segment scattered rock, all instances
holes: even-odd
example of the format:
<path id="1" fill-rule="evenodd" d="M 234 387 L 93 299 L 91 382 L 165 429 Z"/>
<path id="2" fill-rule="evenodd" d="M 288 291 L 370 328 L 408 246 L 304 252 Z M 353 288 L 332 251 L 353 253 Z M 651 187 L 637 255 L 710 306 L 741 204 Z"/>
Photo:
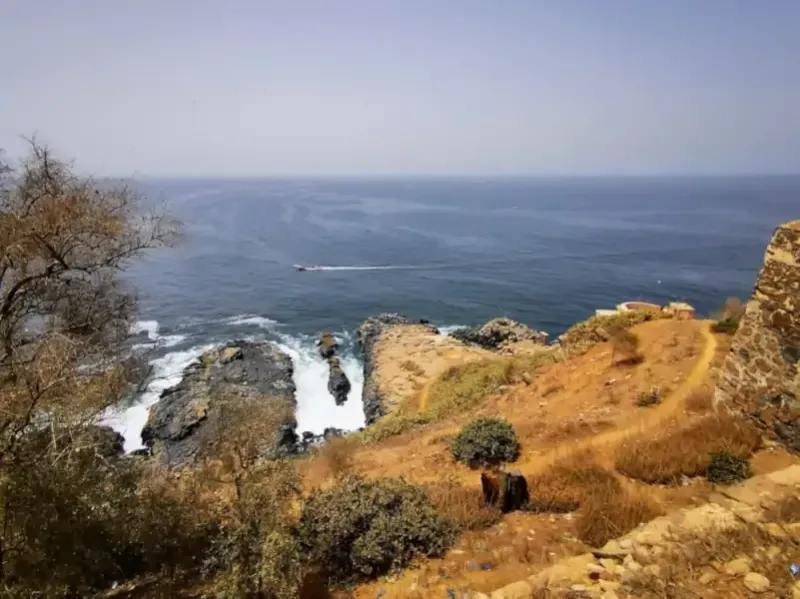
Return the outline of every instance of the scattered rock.
<path id="1" fill-rule="evenodd" d="M 96 455 L 102 458 L 112 458 L 120 456 L 124 453 L 124 437 L 109 426 L 92 426 L 87 427 L 92 448 Z"/>
<path id="2" fill-rule="evenodd" d="M 715 581 L 717 577 L 715 573 L 711 572 L 705 572 L 700 576 L 698 580 L 700 584 L 707 585 Z"/>
<path id="3" fill-rule="evenodd" d="M 631 543 L 627 543 L 625 547 L 622 546 L 625 541 L 620 542 L 616 540 L 610 540 L 601 549 L 593 552 L 593 555 L 598 558 L 615 558 L 622 559 L 629 555 L 632 551 Z"/>
<path id="4" fill-rule="evenodd" d="M 749 572 L 744 579 L 744 584 L 747 589 L 754 593 L 762 593 L 768 590 L 770 586 L 770 582 L 769 579 L 762 575 L 754 572 Z"/>
<path id="5" fill-rule="evenodd" d="M 733 576 L 743 576 L 751 571 L 750 559 L 743 557 L 731 561 L 726 564 L 724 568 L 727 574 Z"/>
<path id="6" fill-rule="evenodd" d="M 237 341 L 204 353 L 199 359 L 184 370 L 182 379 L 178 384 L 163 391 L 159 402 L 151 407 L 147 423 L 142 432 L 142 440 L 162 462 L 170 466 L 187 466 L 198 458 L 215 456 L 215 445 L 222 422 L 224 406 L 247 401 L 267 402 L 281 400 L 295 404 L 292 360 L 274 345 L 266 342 Z M 275 457 L 293 452 L 297 443 L 295 431 L 296 422 L 292 414 L 284 421 L 273 440 L 265 439 L 264 457 Z"/>

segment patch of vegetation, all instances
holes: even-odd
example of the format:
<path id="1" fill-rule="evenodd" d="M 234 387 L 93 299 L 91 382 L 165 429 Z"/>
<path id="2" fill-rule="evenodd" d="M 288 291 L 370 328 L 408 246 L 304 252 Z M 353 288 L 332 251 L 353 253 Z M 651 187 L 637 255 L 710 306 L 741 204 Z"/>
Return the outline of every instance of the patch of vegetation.
<path id="1" fill-rule="evenodd" d="M 341 436 L 332 438 L 323 443 L 321 447 L 315 452 L 317 457 L 324 465 L 329 476 L 336 479 L 346 477 L 352 473 L 354 466 L 354 456 L 357 446 L 357 440 L 349 436 Z"/>
<path id="2" fill-rule="evenodd" d="M 742 481 L 752 476 L 752 470 L 750 466 L 749 460 L 737 456 L 727 451 L 719 451 L 711 454 L 710 461 L 706 471 L 706 477 L 709 482 L 720 484 L 734 484 Z"/>
<path id="3" fill-rule="evenodd" d="M 366 480 L 357 477 L 341 481 L 333 488 L 314 492 L 303 507 L 299 525 L 299 538 L 302 549 L 313 563 L 320 566 L 333 583 L 345 584 L 375 577 L 405 567 L 416 557 L 439 557 L 450 545 L 454 539 L 454 526 L 437 512 L 425 490 L 401 480 L 393 479 Z"/>
<path id="4" fill-rule="evenodd" d="M 427 408 L 423 411 L 416 414 L 395 414 L 384 417 L 375 424 L 367 428 L 361 435 L 366 442 L 377 442 L 396 435 L 402 434 L 419 427 L 471 409 L 492 395 L 499 392 L 500 387 L 516 383 L 532 373 L 540 367 L 559 360 L 559 355 L 551 351 L 536 354 L 510 358 L 494 358 L 463 363 L 450 367 L 439 375 L 429 386 Z"/>
<path id="5" fill-rule="evenodd" d="M 617 365 L 624 364 L 637 364 L 643 361 L 643 357 L 639 349 L 639 338 L 628 328 L 615 328 L 610 331 L 609 338 L 612 348 L 612 363 Z"/>
<path id="6" fill-rule="evenodd" d="M 503 517 L 499 508 L 484 505 L 482 494 L 479 489 L 466 487 L 453 480 L 447 480 L 426 487 L 426 491 L 437 511 L 450 521 L 458 531 L 483 530 L 497 523 Z"/>
<path id="7" fill-rule="evenodd" d="M 758 431 L 744 419 L 725 413 L 695 417 L 687 421 L 675 420 L 664 425 L 660 433 L 644 435 L 627 440 L 617 448 L 615 463 L 617 470 L 629 477 L 651 483 L 675 484 L 684 476 L 691 477 L 704 475 L 710 465 L 712 454 L 724 451 L 744 460 L 760 447 L 761 437 Z"/>
<path id="8" fill-rule="evenodd" d="M 707 386 L 701 386 L 692 390 L 686 398 L 684 405 L 687 412 L 694 413 L 706 413 L 711 411 L 713 407 L 713 399 L 714 393 L 712 388 Z"/>
<path id="9" fill-rule="evenodd" d="M 463 428 L 451 445 L 451 451 L 454 459 L 473 468 L 498 465 L 507 462 L 512 462 L 516 460 L 519 454 L 520 448 L 516 434 L 512 425 L 505 420 L 493 418 L 479 418 Z"/>
<path id="10" fill-rule="evenodd" d="M 737 332 L 740 322 L 746 311 L 746 303 L 735 297 L 732 297 L 727 299 L 714 322 L 711 327 L 713 332 L 718 333 L 733 335 Z"/>
<path id="11" fill-rule="evenodd" d="M 661 403 L 662 399 L 660 390 L 657 388 L 652 388 L 651 390 L 643 392 L 639 395 L 636 402 L 637 406 L 642 407 L 649 407 L 657 405 Z"/>
<path id="12" fill-rule="evenodd" d="M 643 322 L 659 318 L 661 314 L 645 311 L 628 311 L 610 315 L 594 316 L 585 321 L 573 325 L 560 339 L 562 347 L 571 355 L 582 353 L 597 343 L 609 341 L 614 333 L 618 331 L 628 329 Z"/>

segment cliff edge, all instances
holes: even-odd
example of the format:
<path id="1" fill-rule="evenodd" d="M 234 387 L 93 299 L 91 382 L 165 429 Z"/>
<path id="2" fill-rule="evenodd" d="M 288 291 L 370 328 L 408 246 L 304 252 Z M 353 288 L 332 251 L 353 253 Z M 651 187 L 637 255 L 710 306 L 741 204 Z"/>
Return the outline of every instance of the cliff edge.
<path id="1" fill-rule="evenodd" d="M 766 250 L 764 263 L 729 353 L 725 359 L 715 393 L 715 402 L 745 413 L 792 451 L 800 453 L 800 219 L 777 227 Z"/>

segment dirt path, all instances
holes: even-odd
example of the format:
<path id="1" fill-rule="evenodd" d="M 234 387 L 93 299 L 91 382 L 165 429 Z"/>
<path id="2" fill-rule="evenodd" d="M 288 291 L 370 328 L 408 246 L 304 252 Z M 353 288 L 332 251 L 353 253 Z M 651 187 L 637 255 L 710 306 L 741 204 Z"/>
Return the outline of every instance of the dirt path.
<path id="1" fill-rule="evenodd" d="M 715 355 L 717 345 L 717 341 L 710 329 L 710 324 L 700 329 L 706 344 L 689 374 L 682 383 L 655 407 L 631 413 L 621 425 L 613 430 L 569 444 L 568 452 L 575 452 L 620 442 L 632 434 L 640 434 L 654 428 L 678 414 L 691 392 L 704 383 Z M 526 476 L 543 469 L 564 453 L 564 449 L 556 449 L 538 456 L 523 466 Z"/>

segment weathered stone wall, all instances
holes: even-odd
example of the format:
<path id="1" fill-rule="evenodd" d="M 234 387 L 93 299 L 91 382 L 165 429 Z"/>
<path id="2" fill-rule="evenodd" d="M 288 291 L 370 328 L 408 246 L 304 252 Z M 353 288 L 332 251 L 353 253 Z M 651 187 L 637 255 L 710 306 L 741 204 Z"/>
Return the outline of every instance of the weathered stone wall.
<path id="1" fill-rule="evenodd" d="M 793 451 L 800 452 L 800 220 L 778 226 L 766 251 L 764 264 L 729 353 L 724 362 L 715 395 L 716 402 L 744 412 Z"/>

